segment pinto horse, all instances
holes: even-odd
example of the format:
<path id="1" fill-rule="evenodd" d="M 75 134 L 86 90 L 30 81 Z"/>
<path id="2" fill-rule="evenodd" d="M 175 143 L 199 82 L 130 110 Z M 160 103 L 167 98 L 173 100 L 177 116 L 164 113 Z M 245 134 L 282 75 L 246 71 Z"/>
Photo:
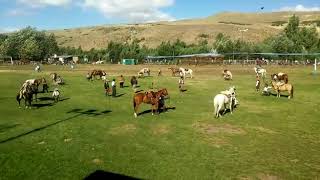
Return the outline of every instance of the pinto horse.
<path id="1" fill-rule="evenodd" d="M 193 70 L 191 69 L 186 69 L 181 67 L 179 68 L 180 72 L 180 76 L 183 76 L 185 80 L 187 74 L 189 74 L 192 79 L 193 77 Z"/>
<path id="2" fill-rule="evenodd" d="M 225 80 L 232 80 L 232 76 L 233 78 L 231 71 L 230 71 L 226 69 L 222 72 L 222 76 L 223 76 Z"/>
<path id="3" fill-rule="evenodd" d="M 254 72 L 255 70 L 256 75 L 260 77 L 260 75 L 263 79 L 264 78 L 266 77 L 266 73 L 267 73 L 266 69 L 254 67 Z"/>
<path id="4" fill-rule="evenodd" d="M 277 74 L 272 74 L 271 77 L 272 80 L 277 81 L 283 81 L 286 85 L 288 82 L 288 75 L 285 73 L 281 73 L 281 72 Z"/>
<path id="5" fill-rule="evenodd" d="M 294 98 L 293 97 L 293 86 L 290 84 L 285 84 L 278 82 L 272 81 L 272 84 L 273 88 L 277 93 L 277 97 L 278 97 L 282 96 L 280 94 L 280 92 L 285 91 L 287 91 L 289 94 L 288 99 Z"/>
<path id="6" fill-rule="evenodd" d="M 28 107 L 31 108 L 31 104 L 33 96 L 34 93 L 36 97 L 37 100 L 37 94 L 38 90 L 36 85 L 34 84 L 24 83 L 24 84 L 18 93 L 16 97 L 16 99 L 19 105 L 19 109 L 20 107 L 20 103 L 23 98 L 25 101 L 25 107 L 28 108 Z"/>
<path id="7" fill-rule="evenodd" d="M 158 100 L 155 98 L 153 93 L 151 92 L 144 92 L 146 93 L 140 92 L 142 93 L 135 93 L 133 99 L 134 115 L 136 118 L 137 116 L 137 112 L 139 107 L 141 103 L 151 104 L 152 108 L 152 115 L 154 114 L 154 110 L 155 112 L 157 108 L 158 110 Z"/>
<path id="8" fill-rule="evenodd" d="M 171 67 L 167 69 L 170 69 L 172 71 L 172 75 L 173 77 L 177 75 L 178 74 L 179 75 L 181 71 L 177 68 Z"/>

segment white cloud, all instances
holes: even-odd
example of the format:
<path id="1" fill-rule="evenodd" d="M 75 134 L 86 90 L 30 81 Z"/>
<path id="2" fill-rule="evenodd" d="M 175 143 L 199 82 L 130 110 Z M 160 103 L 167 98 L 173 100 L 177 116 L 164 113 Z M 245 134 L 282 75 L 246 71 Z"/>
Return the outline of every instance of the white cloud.
<path id="1" fill-rule="evenodd" d="M 17 8 L 18 9 L 13 9 L 8 11 L 6 14 L 8 16 L 24 16 L 32 14 L 31 12 L 25 9 L 21 9 Z"/>
<path id="2" fill-rule="evenodd" d="M 20 30 L 20 28 L 14 27 L 0 27 L 0 33 L 8 33 L 18 31 Z"/>
<path id="3" fill-rule="evenodd" d="M 82 4 L 84 8 L 94 8 L 101 12 L 105 17 L 109 18 L 113 18 L 122 19 L 131 22 L 143 22 L 164 21 L 170 21 L 175 19 L 168 14 L 161 11 L 161 8 L 172 6 L 174 4 L 174 0 L 84 0 L 83 4 Z"/>
<path id="4" fill-rule="evenodd" d="M 278 11 L 320 11 L 320 7 L 306 7 L 300 4 L 301 5 L 298 5 L 294 7 L 284 7 L 279 9 Z"/>
<path id="5" fill-rule="evenodd" d="M 70 4 L 72 0 L 18 0 L 18 2 L 34 8 L 50 6 L 65 6 Z"/>

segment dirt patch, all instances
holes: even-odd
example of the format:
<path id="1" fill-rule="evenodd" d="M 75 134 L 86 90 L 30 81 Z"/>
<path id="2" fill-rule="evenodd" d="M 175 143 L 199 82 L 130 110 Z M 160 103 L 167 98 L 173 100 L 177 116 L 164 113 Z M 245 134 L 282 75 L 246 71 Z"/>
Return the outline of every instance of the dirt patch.
<path id="1" fill-rule="evenodd" d="M 261 180 L 279 180 L 280 178 L 276 176 L 273 175 L 260 173 L 260 174 L 257 175 L 257 178 Z"/>
<path id="2" fill-rule="evenodd" d="M 133 124 L 124 124 L 124 125 L 117 127 L 111 128 L 109 131 L 110 134 L 115 135 L 119 135 L 124 134 L 131 133 L 135 132 L 136 128 L 137 127 Z"/>
<path id="3" fill-rule="evenodd" d="M 99 165 L 103 163 L 103 161 L 97 158 L 95 159 L 93 159 L 92 162 L 97 165 Z"/>
<path id="4" fill-rule="evenodd" d="M 170 131 L 170 129 L 168 125 L 160 124 L 159 125 L 155 125 L 155 126 L 150 129 L 152 129 L 152 133 L 155 135 L 164 135 L 169 133 Z"/>
<path id="5" fill-rule="evenodd" d="M 213 124 L 199 123 L 195 123 L 193 126 L 193 127 L 198 129 L 199 130 L 203 133 L 208 134 L 226 134 L 239 135 L 246 134 L 246 131 L 238 127 L 228 124 Z"/>
<path id="6" fill-rule="evenodd" d="M 250 127 L 250 128 L 263 133 L 272 134 L 276 134 L 278 133 L 274 131 L 260 126 L 252 126 L 254 127 Z"/>
<path id="7" fill-rule="evenodd" d="M 15 72 L 17 71 L 15 70 L 0 70 L 0 73 Z"/>

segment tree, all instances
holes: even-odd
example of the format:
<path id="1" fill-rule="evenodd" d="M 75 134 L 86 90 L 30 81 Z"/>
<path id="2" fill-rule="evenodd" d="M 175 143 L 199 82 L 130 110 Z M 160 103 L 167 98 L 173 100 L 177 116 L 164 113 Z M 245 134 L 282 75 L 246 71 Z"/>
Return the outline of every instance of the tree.
<path id="1" fill-rule="evenodd" d="M 25 60 L 40 60 L 41 58 L 41 53 L 40 48 L 36 40 L 31 38 L 29 39 L 28 39 L 24 42 L 19 51 L 21 58 Z"/>

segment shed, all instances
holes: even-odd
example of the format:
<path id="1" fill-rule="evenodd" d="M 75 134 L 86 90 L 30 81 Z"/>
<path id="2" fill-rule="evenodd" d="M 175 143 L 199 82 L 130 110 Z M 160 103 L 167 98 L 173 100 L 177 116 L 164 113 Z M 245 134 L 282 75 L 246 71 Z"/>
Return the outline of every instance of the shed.
<path id="1" fill-rule="evenodd" d="M 122 59 L 122 64 L 125 65 L 136 65 L 137 64 L 137 60 L 133 59 Z"/>

